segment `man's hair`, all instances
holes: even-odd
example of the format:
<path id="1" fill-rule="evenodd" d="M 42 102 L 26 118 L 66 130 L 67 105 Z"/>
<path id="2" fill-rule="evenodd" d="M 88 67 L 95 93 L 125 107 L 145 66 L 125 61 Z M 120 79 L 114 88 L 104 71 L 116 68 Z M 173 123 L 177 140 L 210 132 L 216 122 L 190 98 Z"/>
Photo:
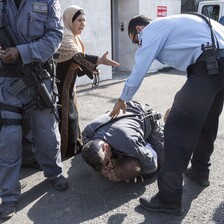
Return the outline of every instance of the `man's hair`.
<path id="1" fill-rule="evenodd" d="M 103 158 L 100 156 L 103 155 L 99 153 L 102 146 L 98 144 L 100 140 L 92 140 L 85 144 L 82 149 L 82 157 L 86 163 L 94 169 L 98 171 L 100 171 L 101 170 L 103 166 L 102 161 L 103 163 Z"/>
<path id="2" fill-rule="evenodd" d="M 143 26 L 147 26 L 152 20 L 152 19 L 143 15 L 139 15 L 134 17 L 129 21 L 128 28 L 128 35 L 133 34 L 136 32 L 136 26 L 138 25 Z"/>

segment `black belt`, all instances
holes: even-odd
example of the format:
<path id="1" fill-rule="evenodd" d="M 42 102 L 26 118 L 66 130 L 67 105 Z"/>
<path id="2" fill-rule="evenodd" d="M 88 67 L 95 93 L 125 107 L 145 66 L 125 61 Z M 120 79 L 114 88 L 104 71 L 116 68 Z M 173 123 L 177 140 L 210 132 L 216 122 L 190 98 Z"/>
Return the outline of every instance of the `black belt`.
<path id="1" fill-rule="evenodd" d="M 17 125 L 22 125 L 22 119 L 1 119 L 0 117 L 0 131 L 2 127 L 2 126 Z"/>
<path id="2" fill-rule="evenodd" d="M 17 106 L 1 103 L 0 104 L 0 110 L 8 111 L 21 114 L 23 113 L 23 108 Z"/>
<path id="3" fill-rule="evenodd" d="M 0 77 L 22 77 L 23 75 L 21 68 L 21 63 L 12 64 L 8 64 L 4 63 L 1 61 L 0 62 Z"/>
<path id="4" fill-rule="evenodd" d="M 0 115 L 0 132 L 2 127 L 2 126 L 17 125 L 22 125 L 22 119 L 14 119 L 2 118 L 1 116 L 1 112 Z M 23 109 L 19 107 L 11 105 L 0 103 L 0 110 L 8 111 L 21 114 L 22 116 L 23 110 Z"/>
<path id="5" fill-rule="evenodd" d="M 224 56 L 224 49 L 219 49 L 221 50 L 218 50 L 217 54 L 217 58 L 223 58 Z M 197 62 L 205 62 L 205 58 L 203 52 L 198 58 L 196 61 Z"/>

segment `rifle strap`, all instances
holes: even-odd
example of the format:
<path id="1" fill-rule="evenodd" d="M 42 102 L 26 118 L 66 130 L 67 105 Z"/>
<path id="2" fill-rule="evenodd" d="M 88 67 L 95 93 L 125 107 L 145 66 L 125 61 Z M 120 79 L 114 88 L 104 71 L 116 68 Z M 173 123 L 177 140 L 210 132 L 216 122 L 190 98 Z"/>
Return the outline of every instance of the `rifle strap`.
<path id="1" fill-rule="evenodd" d="M 6 13 L 6 1 L 4 0 L 2 0 L 3 5 L 2 10 L 3 13 Z"/>
<path id="2" fill-rule="evenodd" d="M 4 0 L 2 0 L 3 6 L 2 8 L 3 20 L 6 13 L 6 1 Z"/>

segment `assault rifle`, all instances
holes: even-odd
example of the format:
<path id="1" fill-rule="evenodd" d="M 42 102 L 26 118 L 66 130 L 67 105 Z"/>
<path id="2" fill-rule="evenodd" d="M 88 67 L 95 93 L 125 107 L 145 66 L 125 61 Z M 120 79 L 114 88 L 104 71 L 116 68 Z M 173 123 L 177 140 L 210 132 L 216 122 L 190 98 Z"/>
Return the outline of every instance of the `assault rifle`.
<path id="1" fill-rule="evenodd" d="M 43 68 L 44 63 L 36 62 L 34 63 L 27 64 L 25 65 L 21 65 L 21 70 L 24 75 L 24 76 L 23 80 L 20 79 L 13 84 L 11 88 L 11 92 L 17 95 L 21 90 L 30 85 L 34 85 L 37 93 L 37 96 L 32 100 L 35 102 L 31 102 L 30 107 L 34 104 L 36 105 L 37 109 L 42 110 L 46 108 L 49 108 L 55 115 L 58 120 L 58 116 L 56 112 L 56 107 L 52 98 L 43 80 L 49 79 L 50 75 L 46 69 L 47 68 Z M 15 46 L 19 45 L 19 43 L 13 33 L 9 25 L 5 23 L 3 28 L 11 43 Z"/>

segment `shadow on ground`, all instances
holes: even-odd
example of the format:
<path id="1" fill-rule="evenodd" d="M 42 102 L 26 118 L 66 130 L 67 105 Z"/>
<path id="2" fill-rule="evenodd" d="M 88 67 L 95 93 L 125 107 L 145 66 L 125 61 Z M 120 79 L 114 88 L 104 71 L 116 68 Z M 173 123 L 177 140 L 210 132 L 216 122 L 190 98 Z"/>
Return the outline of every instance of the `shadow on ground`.
<path id="1" fill-rule="evenodd" d="M 49 181 L 44 181 L 22 194 L 19 204 L 18 210 L 22 209 L 30 203 L 35 202 L 28 213 L 28 217 L 36 224 L 43 224 L 43 219 L 39 219 L 44 214 L 44 222 L 49 224 L 62 223 L 81 223 L 93 219 L 119 207 L 133 199 L 137 198 L 145 192 L 145 185 L 149 185 L 152 181 L 148 180 L 144 182 L 139 181 L 136 183 L 133 182 L 129 183 L 121 182 L 123 183 L 112 183 L 93 170 L 84 163 L 80 154 L 70 159 L 71 163 L 68 172 L 70 187 L 66 192 L 56 192 L 50 185 Z M 125 218 L 124 214 L 115 214 L 108 219 L 109 223 L 114 223 L 113 220 L 120 221 Z"/>

